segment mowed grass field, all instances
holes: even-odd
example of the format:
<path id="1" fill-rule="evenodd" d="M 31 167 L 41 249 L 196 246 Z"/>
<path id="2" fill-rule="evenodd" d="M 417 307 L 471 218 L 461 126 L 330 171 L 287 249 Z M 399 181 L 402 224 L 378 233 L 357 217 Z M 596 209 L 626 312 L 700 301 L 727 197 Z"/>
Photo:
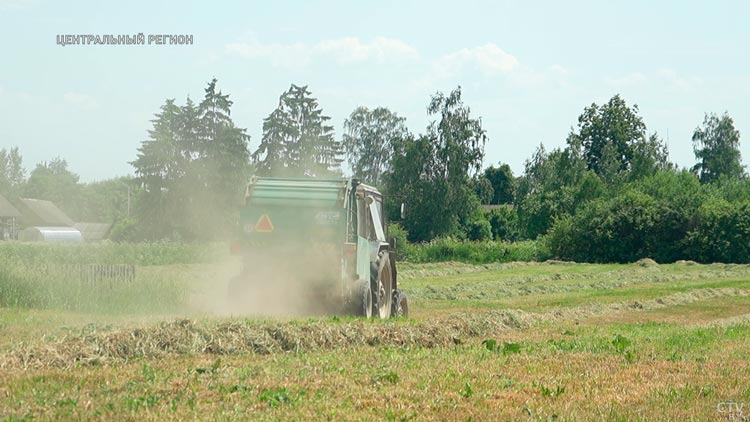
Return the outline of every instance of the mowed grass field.
<path id="1" fill-rule="evenodd" d="M 649 261 L 626 265 L 598 265 L 563 263 L 459 264 L 400 264 L 400 285 L 411 297 L 410 319 L 382 321 L 339 317 L 270 319 L 215 316 L 202 306 L 151 308 L 118 306 L 114 312 L 0 307 L 0 415 L 6 420 L 471 420 L 742 420 L 750 415 L 750 267 L 737 265 L 656 264 Z M 223 296 L 222 280 L 229 268 L 202 264 L 139 268 L 139 277 L 150 277 L 173 286 L 186 279 L 186 300 L 199 303 L 203 291 L 214 300 Z"/>

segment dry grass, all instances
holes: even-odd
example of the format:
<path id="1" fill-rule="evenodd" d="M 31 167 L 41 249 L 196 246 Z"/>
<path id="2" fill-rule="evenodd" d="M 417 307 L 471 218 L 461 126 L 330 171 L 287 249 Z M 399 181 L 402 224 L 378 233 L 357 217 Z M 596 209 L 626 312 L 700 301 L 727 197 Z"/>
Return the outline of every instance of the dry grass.
<path id="1" fill-rule="evenodd" d="M 176 318 L 155 322 L 137 319 L 116 320 L 92 318 L 97 324 L 86 324 L 88 316 L 50 311 L 0 311 L 0 326 L 3 330 L 0 387 L 0 417 L 7 419 L 91 420 L 555 420 L 714 420 L 734 416 L 716 411 L 718 402 L 747 402 L 745 417 L 750 411 L 750 351 L 746 348 L 750 340 L 750 268 L 746 266 L 654 265 L 599 266 L 562 263 L 473 266 L 452 263 L 402 267 L 403 285 L 413 296 L 414 319 L 381 322 L 331 318 L 300 320 Z M 23 338 L 23 344 L 10 344 L 8 338 Z M 493 296 L 503 289 L 516 295 Z M 461 294 L 452 300 L 445 294 Z"/>

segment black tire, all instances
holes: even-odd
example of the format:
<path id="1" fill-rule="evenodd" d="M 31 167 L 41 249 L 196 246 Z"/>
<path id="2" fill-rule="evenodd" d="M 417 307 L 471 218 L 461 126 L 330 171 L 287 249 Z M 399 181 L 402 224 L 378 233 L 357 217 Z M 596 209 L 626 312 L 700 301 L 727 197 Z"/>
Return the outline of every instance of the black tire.
<path id="1" fill-rule="evenodd" d="M 358 316 L 362 316 L 366 318 L 372 318 L 373 303 L 372 301 L 373 297 L 369 282 L 362 280 L 358 280 L 353 292 L 354 296 L 352 302 L 353 305 L 352 310 L 354 315 Z"/>
<path id="2" fill-rule="evenodd" d="M 400 317 L 408 317 L 409 310 L 408 305 L 408 299 L 407 294 L 400 290 L 394 290 L 393 293 L 391 316 L 395 318 Z"/>
<path id="3" fill-rule="evenodd" d="M 390 259 L 387 251 L 382 251 L 379 255 L 377 260 L 371 265 L 370 278 L 370 286 L 373 295 L 372 312 L 372 316 L 377 316 L 382 319 L 390 318 L 392 305 L 393 275 L 390 263 Z"/>

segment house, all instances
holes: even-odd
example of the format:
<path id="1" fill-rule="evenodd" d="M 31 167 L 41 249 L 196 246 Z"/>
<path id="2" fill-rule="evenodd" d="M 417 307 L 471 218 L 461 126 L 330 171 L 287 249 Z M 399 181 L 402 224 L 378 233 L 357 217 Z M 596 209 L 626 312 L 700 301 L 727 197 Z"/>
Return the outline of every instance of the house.
<path id="1" fill-rule="evenodd" d="M 82 234 L 84 240 L 88 242 L 93 241 L 100 241 L 106 239 L 113 224 L 103 223 L 80 222 L 74 224 L 74 228 L 78 229 Z"/>
<path id="2" fill-rule="evenodd" d="M 25 198 L 19 199 L 18 208 L 21 214 L 21 224 L 25 227 L 73 227 L 74 223 L 72 219 L 50 201 L 44 200 Z"/>
<path id="3" fill-rule="evenodd" d="M 0 195 L 0 240 L 8 240 L 16 238 L 19 224 L 18 220 L 21 216 L 20 212 L 7 200 L 4 196 Z"/>

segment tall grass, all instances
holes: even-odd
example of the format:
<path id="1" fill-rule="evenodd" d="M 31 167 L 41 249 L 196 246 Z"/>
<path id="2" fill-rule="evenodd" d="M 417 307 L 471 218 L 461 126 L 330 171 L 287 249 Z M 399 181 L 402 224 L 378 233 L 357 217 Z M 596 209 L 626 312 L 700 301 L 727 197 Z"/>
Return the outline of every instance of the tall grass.
<path id="1" fill-rule="evenodd" d="M 18 261 L 17 259 L 0 257 L 0 307 L 11 307 L 55 309 L 109 314 L 128 313 L 169 313 L 177 310 L 184 304 L 187 293 L 187 286 L 174 274 L 166 272 L 154 276 L 153 272 L 136 271 L 136 275 L 133 281 L 102 279 L 85 282 L 76 272 L 66 271 L 56 271 L 56 267 Z"/>
<path id="2" fill-rule="evenodd" d="M 144 266 L 157 265 L 197 263 L 210 262 L 217 258 L 227 254 L 228 246 L 222 243 L 175 243 L 171 242 L 141 243 L 49 243 L 0 242 L 0 257 L 27 263 L 62 264 L 131 264 Z"/>
<path id="3" fill-rule="evenodd" d="M 227 247 L 222 244 L 141 243 L 135 244 L 102 243 L 98 244 L 61 244 L 0 242 L 0 306 L 7 307 L 45 308 L 102 313 L 169 313 L 185 305 L 188 285 L 174 269 L 163 271 L 148 271 L 151 266 L 208 262 L 227 254 Z M 84 266 L 90 264 L 136 264 L 135 279 L 126 280 L 103 277 L 93 280 L 82 277 L 76 266 Z"/>
<path id="4" fill-rule="evenodd" d="M 409 262 L 420 263 L 454 261 L 475 264 L 484 264 L 498 262 L 526 261 L 524 262 L 541 261 L 549 259 L 551 255 L 546 247 L 542 242 L 532 241 L 525 241 L 512 243 L 497 241 L 461 241 L 450 238 L 440 238 L 429 242 L 419 244 L 401 243 L 399 247 L 399 258 Z"/>

